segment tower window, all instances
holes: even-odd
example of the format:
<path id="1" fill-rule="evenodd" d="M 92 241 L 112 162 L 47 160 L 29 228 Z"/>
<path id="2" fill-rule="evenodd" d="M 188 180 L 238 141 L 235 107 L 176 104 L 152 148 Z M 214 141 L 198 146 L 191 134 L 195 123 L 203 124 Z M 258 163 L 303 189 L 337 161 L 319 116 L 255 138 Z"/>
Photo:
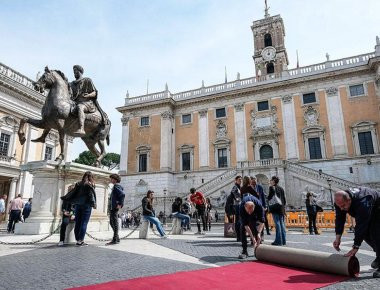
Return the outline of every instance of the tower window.
<path id="1" fill-rule="evenodd" d="M 269 63 L 267 66 L 267 74 L 271 74 L 274 73 L 274 67 L 273 63 Z"/>
<path id="2" fill-rule="evenodd" d="M 272 46 L 272 39 L 271 34 L 268 33 L 264 35 L 264 41 L 265 47 Z"/>

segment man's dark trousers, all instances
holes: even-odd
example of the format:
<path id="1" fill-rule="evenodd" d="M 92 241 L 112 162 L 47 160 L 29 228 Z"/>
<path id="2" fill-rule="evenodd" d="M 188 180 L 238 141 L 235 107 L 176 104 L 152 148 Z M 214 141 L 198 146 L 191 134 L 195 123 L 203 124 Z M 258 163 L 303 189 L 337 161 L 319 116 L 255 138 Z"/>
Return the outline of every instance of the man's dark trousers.
<path id="1" fill-rule="evenodd" d="M 15 226 L 16 223 L 20 220 L 21 210 L 11 210 L 9 218 L 8 228 L 8 232 L 14 232 Z"/>
<path id="2" fill-rule="evenodd" d="M 377 206 L 377 208 L 373 208 L 373 212 L 368 230 L 367 234 L 364 240 L 369 245 L 373 248 L 376 253 L 376 258 L 380 260 L 380 206 Z"/>
<path id="3" fill-rule="evenodd" d="M 243 251 L 243 253 L 247 253 L 247 236 L 245 227 L 242 223 L 241 225 L 241 239 Z M 256 222 L 250 222 L 249 225 L 250 228 L 254 237 L 256 237 L 257 233 L 256 224 Z"/>
<path id="4" fill-rule="evenodd" d="M 236 205 L 234 206 L 235 210 L 235 228 L 236 236 L 238 243 L 241 239 L 241 232 L 240 227 L 241 229 L 240 214 L 240 205 Z"/>
<path id="5" fill-rule="evenodd" d="M 112 209 L 110 212 L 110 225 L 113 230 L 114 233 L 112 241 L 117 242 L 120 240 L 119 237 L 118 233 L 119 229 L 118 224 L 118 209 Z"/>

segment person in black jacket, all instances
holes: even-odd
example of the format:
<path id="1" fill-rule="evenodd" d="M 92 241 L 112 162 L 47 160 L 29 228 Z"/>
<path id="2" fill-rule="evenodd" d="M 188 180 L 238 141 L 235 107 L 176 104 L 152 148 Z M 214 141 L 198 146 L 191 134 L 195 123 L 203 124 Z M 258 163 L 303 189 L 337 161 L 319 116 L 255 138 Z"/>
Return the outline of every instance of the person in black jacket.
<path id="1" fill-rule="evenodd" d="M 286 245 L 286 235 L 285 220 L 284 222 L 285 216 L 285 210 L 286 200 L 285 193 L 282 187 L 278 185 L 279 179 L 277 176 L 273 176 L 270 181 L 271 187 L 270 185 L 268 199 L 269 209 L 272 214 L 275 225 L 276 231 L 276 236 L 274 242 L 271 244 L 277 246 Z M 273 204 L 274 200 L 278 200 L 280 203 Z"/>
<path id="2" fill-rule="evenodd" d="M 367 244 L 371 246 L 376 253 L 376 259 L 372 262 L 371 267 L 377 269 L 373 274 L 373 278 L 380 278 L 380 192 L 366 187 L 361 187 L 343 191 L 337 191 L 335 194 L 335 203 L 336 217 L 335 226 L 336 238 L 333 244 L 334 248 L 338 251 L 340 251 L 341 236 L 343 232 L 347 213 L 351 216 L 354 217 L 356 222 L 354 234 L 354 244 L 351 249 L 345 256 L 355 256 L 364 240 Z"/>
<path id="3" fill-rule="evenodd" d="M 309 231 L 310 235 L 312 235 L 314 229 L 314 233 L 317 235 L 319 234 L 316 226 L 317 210 L 317 206 L 315 198 L 317 196 L 313 193 L 308 191 L 306 195 L 306 199 L 305 201 L 306 205 L 306 209 L 308 217 L 309 225 Z"/>
<path id="4" fill-rule="evenodd" d="M 118 211 L 122 208 L 124 204 L 125 194 L 123 191 L 123 187 L 119 184 L 121 180 L 120 176 L 117 174 L 111 174 L 110 177 L 110 182 L 114 185 L 111 193 L 109 203 L 110 201 L 110 224 L 114 232 L 113 239 L 105 245 L 110 245 L 120 243 L 120 239 L 118 233 L 119 229 L 118 220 Z"/>
<path id="5" fill-rule="evenodd" d="M 61 198 L 70 202 L 75 205 L 75 230 L 74 228 L 75 237 L 77 241 L 76 246 L 85 246 L 87 245 L 84 241 L 85 234 L 87 229 L 87 227 L 91 214 L 92 208 L 96 209 L 96 203 L 95 184 L 94 177 L 91 171 L 87 171 L 83 176 L 81 181 L 76 184 L 74 189 L 65 196 Z"/>
<path id="6" fill-rule="evenodd" d="M 158 231 L 161 236 L 161 237 L 166 238 L 166 235 L 164 230 L 159 220 L 155 215 L 155 213 L 153 207 L 153 193 L 155 193 L 151 190 L 147 190 L 147 196 L 142 199 L 142 203 L 143 217 L 151 223 L 155 224 Z"/>

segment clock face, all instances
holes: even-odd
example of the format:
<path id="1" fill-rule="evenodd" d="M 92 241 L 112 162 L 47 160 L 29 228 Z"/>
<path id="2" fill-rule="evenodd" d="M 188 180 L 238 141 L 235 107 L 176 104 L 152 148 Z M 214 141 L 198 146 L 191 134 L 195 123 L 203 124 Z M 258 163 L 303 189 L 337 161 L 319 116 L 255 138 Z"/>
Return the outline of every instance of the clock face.
<path id="1" fill-rule="evenodd" d="M 264 60 L 266 61 L 270 61 L 274 59 L 276 55 L 276 49 L 274 47 L 268 46 L 270 47 L 267 47 L 263 49 L 261 54 Z"/>

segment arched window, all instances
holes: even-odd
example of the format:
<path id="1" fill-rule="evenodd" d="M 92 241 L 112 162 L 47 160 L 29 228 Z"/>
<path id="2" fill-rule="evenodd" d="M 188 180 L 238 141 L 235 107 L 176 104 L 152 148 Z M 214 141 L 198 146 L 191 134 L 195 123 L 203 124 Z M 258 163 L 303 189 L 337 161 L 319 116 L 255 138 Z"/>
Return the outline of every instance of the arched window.
<path id="1" fill-rule="evenodd" d="M 260 149 L 260 157 L 261 161 L 263 159 L 272 159 L 273 157 L 273 150 L 271 146 L 269 145 L 263 145 Z"/>
<path id="2" fill-rule="evenodd" d="M 268 33 L 264 35 L 264 41 L 265 47 L 272 46 L 272 41 L 271 34 Z"/>
<path id="3" fill-rule="evenodd" d="M 267 74 L 271 74 L 274 73 L 274 67 L 273 63 L 269 63 L 267 66 Z"/>

